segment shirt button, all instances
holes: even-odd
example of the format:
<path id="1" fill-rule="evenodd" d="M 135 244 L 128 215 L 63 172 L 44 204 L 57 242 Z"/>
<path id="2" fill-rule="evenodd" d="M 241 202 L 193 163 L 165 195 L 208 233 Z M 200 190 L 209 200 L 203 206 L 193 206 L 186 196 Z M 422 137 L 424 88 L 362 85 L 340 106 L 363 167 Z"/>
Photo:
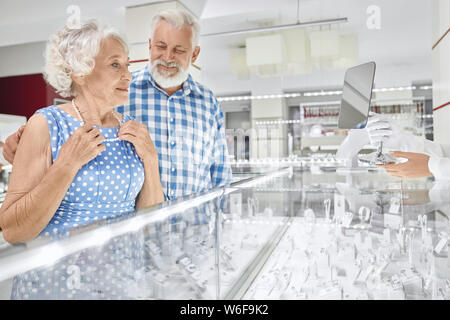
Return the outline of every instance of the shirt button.
<path id="1" fill-rule="evenodd" d="M 171 195 L 174 195 L 175 193 L 174 189 L 173 191 L 172 189 L 170 192 Z"/>
<path id="2" fill-rule="evenodd" d="M 171 142 L 172 145 L 175 145 L 175 141 L 173 139 Z"/>
<path id="3" fill-rule="evenodd" d="M 170 118 L 170 122 L 174 123 L 172 122 L 174 122 L 174 118 L 172 118 L 174 117 Z"/>
<path id="4" fill-rule="evenodd" d="M 173 168 L 172 166 L 171 171 L 174 172 L 175 170 L 174 166 Z"/>

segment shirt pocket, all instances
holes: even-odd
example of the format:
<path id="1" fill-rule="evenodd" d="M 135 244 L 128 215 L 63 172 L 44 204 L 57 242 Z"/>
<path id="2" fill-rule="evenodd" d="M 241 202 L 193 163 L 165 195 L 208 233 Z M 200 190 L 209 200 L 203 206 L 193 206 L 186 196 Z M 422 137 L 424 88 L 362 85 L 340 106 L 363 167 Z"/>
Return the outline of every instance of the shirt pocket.
<path id="1" fill-rule="evenodd" d="M 200 165 L 207 164 L 208 160 L 209 139 L 208 138 L 202 127 L 195 123 L 195 125 L 188 127 L 177 128 L 176 133 L 178 147 L 178 150 L 181 151 L 180 157 L 183 163 L 192 163 L 196 165 Z"/>

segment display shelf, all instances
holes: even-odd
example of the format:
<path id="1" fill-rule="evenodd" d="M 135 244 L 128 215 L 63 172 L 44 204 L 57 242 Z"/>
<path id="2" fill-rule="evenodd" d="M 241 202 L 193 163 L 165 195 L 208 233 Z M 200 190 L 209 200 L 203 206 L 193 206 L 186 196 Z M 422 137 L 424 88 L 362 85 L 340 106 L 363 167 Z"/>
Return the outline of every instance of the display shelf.
<path id="1" fill-rule="evenodd" d="M 141 210 L 115 222 L 103 222 L 73 230 L 68 237 L 60 239 L 40 238 L 23 245 L 6 245 L 0 248 L 0 296 L 21 299 L 348 299 L 449 299 L 449 257 L 448 246 L 450 202 L 445 196 L 450 185 L 428 179 L 403 180 L 389 176 L 379 169 L 357 174 L 338 174 L 335 169 L 342 165 L 328 154 L 320 157 L 295 159 L 300 165 L 268 169 L 252 163 L 251 174 L 235 174 L 236 184 L 164 203 L 158 207 Z M 328 163 L 331 170 L 322 170 Z"/>
<path id="2" fill-rule="evenodd" d="M 340 105 L 340 101 L 330 101 L 326 102 L 310 102 L 300 103 L 299 107 L 291 106 L 292 110 L 299 108 L 296 112 L 291 112 L 292 119 L 280 121 L 280 125 L 284 124 L 287 125 L 289 134 L 292 138 L 292 153 L 302 154 L 313 153 L 325 150 L 336 150 L 346 135 L 346 130 L 342 130 L 338 129 L 338 120 Z M 413 97 L 408 99 L 376 99 L 372 100 L 370 110 L 373 112 L 380 113 L 391 119 L 400 127 L 400 129 L 418 136 L 423 136 L 431 134 L 429 122 L 432 121 L 432 115 L 425 113 L 425 97 Z"/>

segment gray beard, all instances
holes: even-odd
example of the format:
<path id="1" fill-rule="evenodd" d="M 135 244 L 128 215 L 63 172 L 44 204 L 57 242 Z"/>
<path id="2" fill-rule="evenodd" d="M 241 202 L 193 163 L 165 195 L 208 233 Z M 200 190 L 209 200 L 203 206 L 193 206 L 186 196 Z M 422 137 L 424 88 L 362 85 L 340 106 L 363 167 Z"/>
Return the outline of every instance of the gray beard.
<path id="1" fill-rule="evenodd" d="M 188 71 L 183 69 L 182 67 L 177 65 L 179 71 L 175 75 L 171 76 L 165 72 L 160 72 L 157 67 L 159 63 L 158 59 L 155 63 L 151 63 L 151 68 L 150 72 L 153 78 L 158 85 L 163 89 L 168 88 L 176 87 L 181 85 L 187 80 L 189 73 Z"/>

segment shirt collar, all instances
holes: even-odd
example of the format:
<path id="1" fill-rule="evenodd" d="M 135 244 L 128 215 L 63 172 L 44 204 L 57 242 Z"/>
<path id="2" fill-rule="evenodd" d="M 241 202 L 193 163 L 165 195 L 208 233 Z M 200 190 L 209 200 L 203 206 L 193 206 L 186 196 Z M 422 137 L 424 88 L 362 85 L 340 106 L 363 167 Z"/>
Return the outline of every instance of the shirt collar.
<path id="1" fill-rule="evenodd" d="M 201 95 L 202 93 L 198 85 L 193 79 L 191 75 L 192 74 L 189 74 L 187 79 L 184 83 L 183 85 L 183 89 L 185 92 L 186 95 L 190 93 L 191 92 L 195 94 Z M 186 93 L 188 91 L 189 89 L 189 93 Z"/>

